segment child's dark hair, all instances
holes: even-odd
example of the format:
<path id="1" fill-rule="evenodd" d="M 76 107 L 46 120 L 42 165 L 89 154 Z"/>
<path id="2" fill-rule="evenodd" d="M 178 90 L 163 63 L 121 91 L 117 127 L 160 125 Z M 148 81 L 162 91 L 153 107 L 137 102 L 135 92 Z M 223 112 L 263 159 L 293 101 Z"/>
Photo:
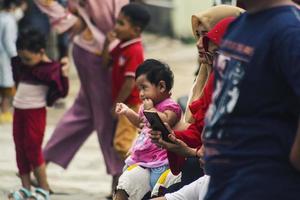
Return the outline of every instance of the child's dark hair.
<path id="1" fill-rule="evenodd" d="M 148 24 L 151 18 L 149 13 L 145 7 L 143 5 L 135 3 L 131 3 L 122 7 L 121 12 L 130 19 L 130 21 L 132 25 L 140 27 L 142 31 L 143 31 Z"/>
<path id="2" fill-rule="evenodd" d="M 173 73 L 168 65 L 157 60 L 153 59 L 147 59 L 141 64 L 139 66 L 136 71 L 135 77 L 136 79 L 140 76 L 142 75 L 146 75 L 146 77 L 149 81 L 151 84 L 158 85 L 161 80 L 165 81 L 166 85 L 166 89 L 169 91 L 172 89 L 174 80 L 174 76 Z"/>
<path id="3" fill-rule="evenodd" d="M 23 2 L 24 4 L 24 0 L 3 0 L 2 5 L 3 9 L 10 9 L 14 7 L 14 6 L 18 7 L 16 6 L 21 6 L 22 4 Z"/>
<path id="4" fill-rule="evenodd" d="M 42 33 L 35 29 L 28 29 L 21 32 L 18 37 L 16 44 L 18 50 L 27 50 L 31 52 L 37 53 L 41 51 L 41 49 L 45 49 L 46 47 L 46 37 Z"/>

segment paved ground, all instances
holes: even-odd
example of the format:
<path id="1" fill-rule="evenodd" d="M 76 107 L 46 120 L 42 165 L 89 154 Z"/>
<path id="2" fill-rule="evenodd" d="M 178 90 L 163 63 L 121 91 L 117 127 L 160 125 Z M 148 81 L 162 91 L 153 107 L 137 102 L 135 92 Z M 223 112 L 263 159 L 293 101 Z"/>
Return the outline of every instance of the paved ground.
<path id="1" fill-rule="evenodd" d="M 110 191 L 111 177 L 106 174 L 104 163 L 97 142 L 96 134 L 92 134 L 88 140 L 80 150 L 72 162 L 68 170 L 64 170 L 57 166 L 53 165 L 49 165 L 48 170 L 49 181 L 52 188 L 57 194 L 52 196 L 52 200 L 81 200 L 85 199 L 94 200 L 102 200 Z M 174 71 L 175 77 L 175 83 L 172 97 L 176 98 L 187 93 L 188 93 L 193 81 L 193 74 L 197 65 L 196 59 L 197 55 L 194 45 L 184 45 L 177 41 L 151 35 L 147 35 L 144 39 L 147 58 L 155 58 L 160 59 L 168 63 Z M 19 179 L 15 175 L 17 171 L 15 160 L 15 155 L 10 124 L 0 124 L 0 200 L 5 200 L 7 195 L 10 191 L 19 187 L 20 185 Z M 48 124 L 46 132 L 45 142 L 48 140 L 58 120 L 66 109 L 58 109 L 52 108 L 48 110 Z M 71 105 L 78 90 L 79 86 L 75 70 L 71 70 L 71 89 L 70 94 L 65 101 L 67 108 Z"/>

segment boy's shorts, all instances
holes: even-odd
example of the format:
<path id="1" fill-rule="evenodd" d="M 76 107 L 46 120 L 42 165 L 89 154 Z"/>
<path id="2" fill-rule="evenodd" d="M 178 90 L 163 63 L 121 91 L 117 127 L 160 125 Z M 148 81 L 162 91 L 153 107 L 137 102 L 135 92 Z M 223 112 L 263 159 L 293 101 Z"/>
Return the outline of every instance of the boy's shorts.
<path id="1" fill-rule="evenodd" d="M 128 120 L 126 116 L 122 115 L 121 114 L 118 118 L 118 122 L 117 122 L 115 134 L 113 144 L 115 149 L 121 158 L 125 160 L 125 159 L 127 156 L 127 154 L 133 143 L 137 135 L 137 128 Z M 138 112 L 140 105 L 137 105 L 133 106 L 127 106 L 136 112 Z"/>
<path id="2" fill-rule="evenodd" d="M 1 96 L 12 97 L 14 96 L 16 91 L 15 87 L 0 87 L 0 94 Z"/>

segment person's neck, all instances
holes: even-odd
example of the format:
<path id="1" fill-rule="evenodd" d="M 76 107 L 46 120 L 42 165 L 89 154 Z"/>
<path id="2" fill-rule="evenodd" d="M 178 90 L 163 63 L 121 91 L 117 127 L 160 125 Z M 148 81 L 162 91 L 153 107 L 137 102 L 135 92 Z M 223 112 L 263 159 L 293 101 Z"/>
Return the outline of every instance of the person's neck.
<path id="1" fill-rule="evenodd" d="M 133 40 L 140 38 L 140 36 L 134 36 L 136 37 L 132 37 L 125 39 L 127 40 L 121 40 L 122 44 L 123 43 Z"/>
<path id="2" fill-rule="evenodd" d="M 274 7 L 282 6 L 287 5 L 296 5 L 290 0 L 248 0 L 244 2 L 246 8 L 248 13 L 255 13 L 264 10 Z"/>
<path id="3" fill-rule="evenodd" d="M 155 104 L 156 105 L 162 102 L 171 97 L 171 92 L 166 93 L 162 94 L 159 98 L 156 99 Z"/>

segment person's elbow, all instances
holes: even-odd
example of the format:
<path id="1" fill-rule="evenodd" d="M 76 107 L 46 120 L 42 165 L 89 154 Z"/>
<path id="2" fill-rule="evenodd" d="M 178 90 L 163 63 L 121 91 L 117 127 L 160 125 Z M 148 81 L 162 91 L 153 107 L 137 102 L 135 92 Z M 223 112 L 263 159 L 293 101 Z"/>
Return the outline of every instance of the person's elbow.
<path id="1" fill-rule="evenodd" d="M 300 171 L 300 152 L 294 149 L 293 149 L 290 155 L 289 159 L 292 166 L 299 171 Z"/>

